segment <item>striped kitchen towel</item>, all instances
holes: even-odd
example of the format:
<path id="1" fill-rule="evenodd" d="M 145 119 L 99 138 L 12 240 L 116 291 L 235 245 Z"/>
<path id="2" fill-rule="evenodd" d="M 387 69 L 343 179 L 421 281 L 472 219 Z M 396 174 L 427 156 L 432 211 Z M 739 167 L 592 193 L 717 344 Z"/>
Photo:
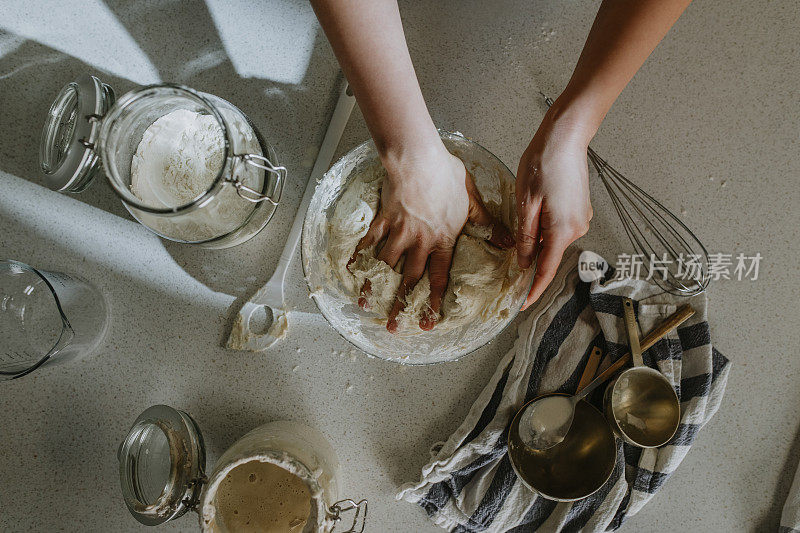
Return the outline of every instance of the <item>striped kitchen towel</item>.
<path id="1" fill-rule="evenodd" d="M 423 468 L 421 481 L 404 485 L 396 498 L 419 504 L 436 524 L 453 532 L 601 531 L 618 529 L 626 518 L 637 513 L 672 474 L 688 451 L 700 428 L 708 422 L 721 403 L 730 366 L 727 359 L 712 347 L 707 319 L 705 293 L 688 299 L 658 293 L 654 285 L 642 280 L 600 280 L 589 283 L 580 280 L 577 272 L 578 250 L 569 250 L 558 275 L 527 320 L 520 324 L 514 347 L 508 353 L 456 432 L 445 442 L 433 446 L 431 461 Z M 525 487 L 515 475 L 506 452 L 507 429 L 515 413 L 527 401 L 545 392 L 574 392 L 592 348 L 597 346 L 616 360 L 628 350 L 621 303 L 622 296 L 634 299 L 640 330 L 644 334 L 686 302 L 697 310 L 694 316 L 643 354 L 645 363 L 658 369 L 672 381 L 680 398 L 682 410 L 681 423 L 673 441 L 658 449 L 640 449 L 618 441 L 617 464 L 607 484 L 586 499 L 570 503 L 559 503 L 542 498 Z"/>

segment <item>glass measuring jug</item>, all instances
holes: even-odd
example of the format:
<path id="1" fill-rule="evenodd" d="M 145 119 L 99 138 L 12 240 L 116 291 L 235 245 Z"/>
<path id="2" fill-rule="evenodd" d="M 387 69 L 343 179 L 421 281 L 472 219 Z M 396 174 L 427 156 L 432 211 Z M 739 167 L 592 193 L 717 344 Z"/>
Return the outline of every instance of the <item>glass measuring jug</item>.
<path id="1" fill-rule="evenodd" d="M 290 493 L 290 484 L 286 479 L 270 488 L 263 483 L 265 475 L 259 466 L 267 465 L 283 472 L 307 488 L 303 516 L 294 515 L 294 521 L 285 516 L 282 531 L 310 533 L 328 533 L 335 530 L 344 533 L 363 532 L 367 509 L 366 501 L 340 500 L 339 493 L 341 472 L 336 452 L 319 431 L 299 423 L 287 421 L 272 422 L 256 428 L 239 439 L 223 453 L 210 472 L 206 475 L 206 450 L 199 427 L 192 417 L 184 412 L 165 405 L 155 405 L 145 410 L 136 420 L 118 450 L 119 469 L 123 497 L 130 512 L 140 523 L 153 526 L 178 518 L 190 510 L 198 512 L 200 529 L 205 532 L 224 533 L 237 530 L 236 520 L 254 519 L 260 527 L 267 521 L 276 526 L 275 516 L 292 505 L 291 498 L 268 501 L 269 496 L 284 496 Z M 259 498 L 241 493 L 234 497 L 224 489 L 235 482 L 259 491 Z M 231 512 L 226 510 L 232 498 L 241 507 Z M 341 516 L 348 511 L 352 511 L 352 522 Z M 259 511 L 250 515 L 254 507 Z"/>
<path id="2" fill-rule="evenodd" d="M 3 259 L 0 263 L 0 336 L 3 342 L 0 352 L 0 380 L 16 379 L 30 373 L 41 366 L 65 362 L 91 353 L 103 339 L 108 326 L 108 312 L 103 297 L 95 287 L 80 278 L 62 273 L 39 270 L 20 262 Z"/>
<path id="3" fill-rule="evenodd" d="M 261 231 L 269 222 L 280 200 L 287 169 L 274 163 L 276 154 L 244 113 L 224 99 L 183 86 L 166 84 L 148 86 L 130 91 L 117 100 L 111 87 L 93 76 L 83 75 L 63 88 L 51 106 L 43 130 L 40 151 L 40 166 L 44 182 L 54 190 L 78 193 L 85 189 L 102 167 L 110 185 L 134 218 L 163 238 L 210 248 L 222 248 L 242 243 Z M 190 128 L 202 125 L 204 136 L 199 142 Z"/>

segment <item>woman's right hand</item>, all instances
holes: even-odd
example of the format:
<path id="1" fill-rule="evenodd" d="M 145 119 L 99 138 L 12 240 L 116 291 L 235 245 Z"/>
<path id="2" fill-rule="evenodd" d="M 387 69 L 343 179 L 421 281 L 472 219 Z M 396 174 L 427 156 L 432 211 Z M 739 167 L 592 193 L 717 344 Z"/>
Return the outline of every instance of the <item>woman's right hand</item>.
<path id="1" fill-rule="evenodd" d="M 387 328 L 391 333 L 398 329 L 397 316 L 405 306 L 406 297 L 421 278 L 428 265 L 431 293 L 428 307 L 421 318 L 419 325 L 424 330 L 431 330 L 438 321 L 443 296 L 446 289 L 456 241 L 465 224 L 468 220 L 477 226 L 492 226 L 491 243 L 507 248 L 514 247 L 514 239 L 506 228 L 492 217 L 484 205 L 472 178 L 466 170 L 462 161 L 448 152 L 437 136 L 435 140 L 414 149 L 401 151 L 399 156 L 391 152 L 383 155 L 382 161 L 388 173 L 383 183 L 379 209 L 366 234 L 358 244 L 350 262 L 363 250 L 385 241 L 376 258 L 395 268 L 401 257 L 405 255 L 402 281 L 388 317 Z M 371 283 L 367 280 L 361 290 L 359 304 L 364 308 L 372 290 Z"/>
<path id="2" fill-rule="evenodd" d="M 421 278 L 430 257 L 429 271 L 431 286 L 430 307 L 420 319 L 420 328 L 432 329 L 438 319 L 457 237 L 468 219 L 477 224 L 491 224 L 491 219 L 461 161 L 447 152 L 426 107 L 406 45 L 398 6 L 396 0 L 362 0 L 358 1 L 312 0 L 314 9 L 350 84 L 388 174 L 384 182 L 381 206 L 367 234 L 359 245 L 357 252 L 386 240 L 377 257 L 394 268 L 402 255 L 406 255 L 402 283 L 386 324 L 389 331 L 397 331 L 397 316 L 404 307 L 405 297 Z M 513 243 L 513 238 L 508 235 L 495 237 L 496 243 Z M 365 285 L 362 289 L 362 301 L 371 288 Z M 499 233 L 506 229 L 495 223 L 495 230 Z"/>

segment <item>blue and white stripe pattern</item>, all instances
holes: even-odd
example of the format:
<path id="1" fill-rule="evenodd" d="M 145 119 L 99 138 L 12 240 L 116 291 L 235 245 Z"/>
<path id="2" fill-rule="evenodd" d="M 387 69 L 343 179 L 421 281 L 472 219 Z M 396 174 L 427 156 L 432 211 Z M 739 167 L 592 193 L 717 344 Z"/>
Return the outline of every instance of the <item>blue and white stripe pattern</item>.
<path id="1" fill-rule="evenodd" d="M 435 523 L 453 532 L 601 531 L 618 529 L 626 518 L 636 513 L 667 480 L 686 455 L 699 430 L 716 413 L 723 396 L 730 366 L 727 359 L 712 347 L 706 315 L 706 294 L 687 299 L 664 294 L 653 295 L 658 289 L 647 282 L 635 280 L 581 282 L 577 272 L 578 252 L 572 249 L 564 261 L 558 275 L 528 319 L 518 327 L 518 339 L 472 407 L 461 427 L 445 442 L 434 446 L 431 462 L 423 468 L 421 482 L 403 485 L 397 497 L 420 505 Z M 681 400 L 682 414 L 680 427 L 672 441 L 659 449 L 643 450 L 618 441 L 618 461 L 609 481 L 596 493 L 578 502 L 560 503 L 545 499 L 528 490 L 515 475 L 505 450 L 508 425 L 521 405 L 540 394 L 551 391 L 574 392 L 592 348 L 598 346 L 615 359 L 628 350 L 621 303 L 623 295 L 634 300 L 641 332 L 645 333 L 685 303 L 691 303 L 697 314 L 644 353 L 645 363 L 658 369 L 671 380 Z"/>

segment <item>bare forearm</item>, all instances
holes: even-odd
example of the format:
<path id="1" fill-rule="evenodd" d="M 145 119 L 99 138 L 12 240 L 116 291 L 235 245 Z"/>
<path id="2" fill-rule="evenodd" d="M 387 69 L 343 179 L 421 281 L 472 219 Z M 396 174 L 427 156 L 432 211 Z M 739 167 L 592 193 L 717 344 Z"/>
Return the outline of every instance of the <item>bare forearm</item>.
<path id="1" fill-rule="evenodd" d="M 384 158 L 401 157 L 403 152 L 412 152 L 423 148 L 433 141 L 438 141 L 438 136 L 423 99 L 406 44 L 396 0 L 311 0 L 314 9 L 352 88 L 378 150 Z"/>
<path id="2" fill-rule="evenodd" d="M 556 103 L 554 113 L 564 113 L 569 120 L 573 116 L 582 123 L 589 136 L 593 136 L 614 101 L 689 4 L 691 0 L 604 0 L 599 10 L 578 62 L 568 85 Z"/>

